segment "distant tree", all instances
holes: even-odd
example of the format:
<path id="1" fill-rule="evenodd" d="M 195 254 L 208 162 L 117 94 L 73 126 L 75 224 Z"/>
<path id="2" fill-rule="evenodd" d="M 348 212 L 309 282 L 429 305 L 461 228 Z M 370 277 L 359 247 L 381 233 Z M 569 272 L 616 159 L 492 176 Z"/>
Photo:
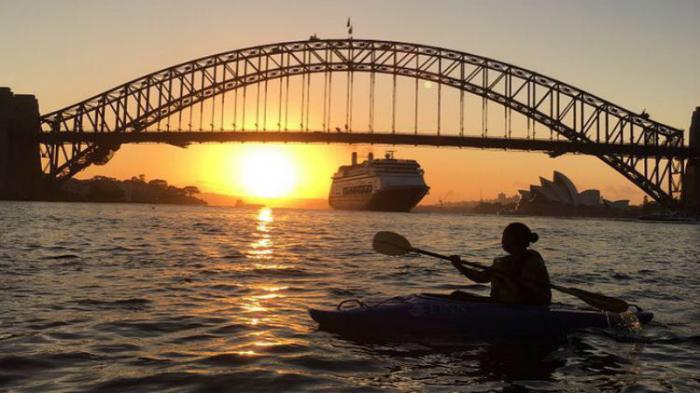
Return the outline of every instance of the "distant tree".
<path id="1" fill-rule="evenodd" d="M 170 185 L 167 190 L 167 191 L 170 195 L 179 196 L 184 196 L 185 194 L 183 189 Z"/>
<path id="2" fill-rule="evenodd" d="M 143 174 L 142 175 L 136 176 L 132 176 L 130 180 L 131 182 L 135 183 L 139 183 L 146 184 L 145 177 Z"/>
<path id="3" fill-rule="evenodd" d="M 189 197 L 195 196 L 193 195 L 195 194 L 199 194 L 200 192 L 200 190 L 195 186 L 187 186 L 183 188 L 184 193 Z"/>
<path id="4" fill-rule="evenodd" d="M 165 190 L 168 188 L 168 184 L 167 181 L 160 179 L 155 179 L 148 182 L 149 185 L 159 189 Z"/>
<path id="5" fill-rule="evenodd" d="M 124 192 L 121 186 L 121 182 L 112 178 L 101 176 L 97 176 L 92 179 L 89 182 L 88 200 L 103 202 L 123 202 L 125 198 Z"/>
<path id="6" fill-rule="evenodd" d="M 95 176 L 90 180 L 94 181 L 103 182 L 118 182 L 120 181 L 115 178 L 104 176 L 103 176 L 97 175 L 99 176 Z"/>

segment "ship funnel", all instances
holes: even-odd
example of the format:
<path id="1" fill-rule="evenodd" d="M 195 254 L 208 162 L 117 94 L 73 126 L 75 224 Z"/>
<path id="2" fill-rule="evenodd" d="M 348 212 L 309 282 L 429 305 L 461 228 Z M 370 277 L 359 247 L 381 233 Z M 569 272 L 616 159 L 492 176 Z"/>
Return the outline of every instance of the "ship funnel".
<path id="1" fill-rule="evenodd" d="M 374 157 L 373 153 L 371 152 L 369 153 L 368 154 L 368 161 L 373 161 Z"/>
<path id="2" fill-rule="evenodd" d="M 358 153 L 354 152 L 352 154 L 352 165 L 356 165 L 357 163 L 357 154 Z"/>

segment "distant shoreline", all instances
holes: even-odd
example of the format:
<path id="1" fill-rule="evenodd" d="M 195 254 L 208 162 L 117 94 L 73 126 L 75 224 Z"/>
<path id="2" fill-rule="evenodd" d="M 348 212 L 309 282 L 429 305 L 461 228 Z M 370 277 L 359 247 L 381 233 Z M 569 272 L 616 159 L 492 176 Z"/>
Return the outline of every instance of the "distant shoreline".
<path id="1" fill-rule="evenodd" d="M 579 219 L 648 223 L 696 224 L 700 223 L 700 218 L 696 217 L 685 216 L 676 218 L 653 217 L 641 215 L 615 216 L 558 215 L 530 214 L 498 214 L 482 212 L 462 212 L 431 210 L 415 210 L 411 212 L 354 211 L 357 213 L 400 214 L 431 215 L 456 216 L 466 216 L 470 217 L 479 216 L 488 217 L 537 218 L 571 220 Z M 257 211 L 261 209 L 268 208 L 275 210 L 337 211 L 335 209 L 291 206 L 242 206 L 210 204 L 197 204 L 166 202 L 127 202 L 64 200 L 34 200 L 0 199 L 0 203 L 5 202 L 51 203 L 96 204 L 124 204 L 149 206 L 153 207 L 157 205 L 168 206 L 190 206 L 206 208 L 220 208 Z M 342 211 L 352 213 L 353 211 Z"/>

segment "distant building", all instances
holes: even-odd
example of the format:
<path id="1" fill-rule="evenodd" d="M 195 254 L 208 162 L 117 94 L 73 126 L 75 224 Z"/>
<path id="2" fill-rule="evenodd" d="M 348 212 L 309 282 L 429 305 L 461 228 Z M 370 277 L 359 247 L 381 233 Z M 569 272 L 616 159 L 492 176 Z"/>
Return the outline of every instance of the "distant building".
<path id="1" fill-rule="evenodd" d="M 505 193 L 501 192 L 500 194 L 499 192 L 496 200 L 496 202 L 503 204 L 507 203 L 507 198 Z"/>
<path id="2" fill-rule="evenodd" d="M 554 170 L 553 179 L 550 180 L 540 177 L 540 185 L 532 184 L 528 190 L 519 190 L 520 198 L 517 210 L 531 212 L 554 213 L 568 213 L 574 210 L 589 211 L 595 210 L 600 208 L 625 209 L 629 207 L 629 200 L 609 201 L 604 199 L 601 195 L 600 191 L 596 189 L 590 189 L 579 193 L 573 182 L 566 176 L 560 172 Z"/>

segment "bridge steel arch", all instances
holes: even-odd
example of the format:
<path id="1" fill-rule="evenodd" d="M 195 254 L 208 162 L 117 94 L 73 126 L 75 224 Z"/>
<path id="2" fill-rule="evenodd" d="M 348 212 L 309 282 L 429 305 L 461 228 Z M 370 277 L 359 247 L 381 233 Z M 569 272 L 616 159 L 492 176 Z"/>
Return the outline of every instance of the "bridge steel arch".
<path id="1" fill-rule="evenodd" d="M 42 116 L 44 172 L 51 181 L 64 181 L 91 164 L 105 164 L 119 147 L 119 139 L 98 139 L 98 134 L 123 135 L 149 133 L 149 128 L 194 105 L 236 89 L 276 79 L 315 73 L 358 72 L 380 73 L 413 78 L 439 83 L 502 105 L 508 110 L 517 112 L 548 128 L 577 146 L 627 146 L 625 151 L 594 154 L 627 178 L 655 200 L 669 207 L 676 207 L 680 195 L 686 157 L 665 153 L 684 148 L 684 134 L 682 130 L 665 125 L 580 89 L 550 77 L 507 63 L 472 54 L 432 46 L 390 41 L 354 39 L 311 39 L 304 41 L 277 43 L 224 52 L 190 61 L 143 76 L 75 104 Z M 634 146 L 646 149 L 646 154 L 634 154 Z M 658 151 L 658 155 L 648 155 L 649 149 Z M 324 131 L 331 131 L 324 118 Z M 330 143 L 338 138 L 329 138 Z"/>

